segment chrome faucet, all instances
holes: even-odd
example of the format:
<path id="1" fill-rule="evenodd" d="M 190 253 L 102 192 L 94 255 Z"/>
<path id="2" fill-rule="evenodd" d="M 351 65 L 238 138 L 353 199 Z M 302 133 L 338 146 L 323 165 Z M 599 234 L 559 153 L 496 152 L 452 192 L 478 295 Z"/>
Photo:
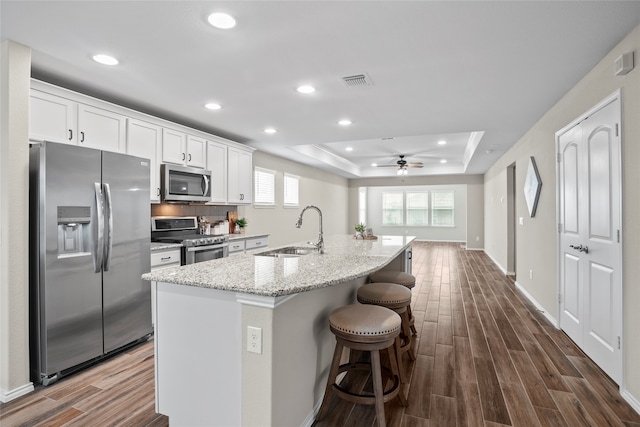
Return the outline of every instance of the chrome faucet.
<path id="1" fill-rule="evenodd" d="M 311 208 L 317 210 L 319 217 L 319 239 L 317 243 L 309 242 L 309 243 L 313 244 L 317 247 L 320 254 L 324 253 L 323 227 L 322 220 L 322 212 L 318 207 L 311 205 L 304 207 L 295 225 L 296 228 L 300 228 L 302 224 L 303 220 L 303 215 L 306 210 Z"/>

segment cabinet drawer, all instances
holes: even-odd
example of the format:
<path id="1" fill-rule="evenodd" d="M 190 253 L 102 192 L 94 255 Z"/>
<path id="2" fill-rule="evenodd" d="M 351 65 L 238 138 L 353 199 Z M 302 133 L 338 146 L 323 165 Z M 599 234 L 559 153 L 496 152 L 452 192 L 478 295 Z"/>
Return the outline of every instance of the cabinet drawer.
<path id="1" fill-rule="evenodd" d="M 169 267 L 176 266 L 180 266 L 180 248 L 175 250 L 163 251 L 151 252 L 151 270 Z"/>
<path id="2" fill-rule="evenodd" d="M 243 240 L 241 241 L 233 241 L 229 243 L 229 254 L 242 251 L 246 250 L 245 249 L 245 241 Z"/>
<path id="3" fill-rule="evenodd" d="M 268 246 L 268 237 L 264 237 L 260 238 L 255 238 L 247 239 L 245 242 L 245 248 L 246 250 L 250 250 L 254 249 Z"/>

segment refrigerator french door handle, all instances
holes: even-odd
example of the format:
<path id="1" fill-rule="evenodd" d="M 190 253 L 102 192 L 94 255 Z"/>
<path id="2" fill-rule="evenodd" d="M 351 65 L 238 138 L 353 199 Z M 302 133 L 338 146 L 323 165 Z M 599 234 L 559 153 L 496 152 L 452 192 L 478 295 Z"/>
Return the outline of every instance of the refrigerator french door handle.
<path id="1" fill-rule="evenodd" d="M 205 196 L 208 194 L 209 190 L 209 178 L 205 175 L 203 175 L 203 180 L 205 185 L 204 190 L 204 191 L 203 195 Z"/>
<path id="2" fill-rule="evenodd" d="M 94 183 L 95 191 L 96 210 L 97 222 L 97 241 L 94 252 L 94 272 L 99 274 L 102 270 L 104 251 L 104 210 L 101 183 Z"/>
<path id="3" fill-rule="evenodd" d="M 112 198 L 111 196 L 110 185 L 107 183 L 104 184 L 105 200 L 105 208 L 107 225 L 106 229 L 105 252 L 103 266 L 103 271 L 108 271 L 110 266 L 112 250 L 113 234 L 113 217 Z"/>

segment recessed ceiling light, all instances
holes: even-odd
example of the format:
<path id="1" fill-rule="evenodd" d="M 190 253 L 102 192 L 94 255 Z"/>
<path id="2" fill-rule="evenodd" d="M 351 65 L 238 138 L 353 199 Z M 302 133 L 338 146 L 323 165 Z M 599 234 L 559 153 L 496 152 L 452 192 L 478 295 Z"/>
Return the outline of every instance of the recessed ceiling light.
<path id="1" fill-rule="evenodd" d="M 373 167 L 377 167 L 378 166 L 377 163 L 372 163 L 371 166 Z"/>
<path id="2" fill-rule="evenodd" d="M 446 145 L 447 143 L 447 141 L 443 140 L 439 140 L 438 143 L 438 145 Z"/>
<path id="3" fill-rule="evenodd" d="M 98 54 L 93 56 L 93 60 L 104 65 L 116 65 L 120 62 L 117 59 L 111 56 L 102 54 Z"/>
<path id="4" fill-rule="evenodd" d="M 212 110 L 218 110 L 222 108 L 220 104 L 214 103 L 207 103 L 206 105 L 205 103 L 205 108 Z"/>
<path id="5" fill-rule="evenodd" d="M 347 126 L 352 124 L 351 120 L 345 119 L 343 119 L 339 121 L 338 124 L 343 126 Z"/>
<path id="6" fill-rule="evenodd" d="M 345 150 L 351 152 L 349 151 L 353 151 L 353 148 L 351 147 L 346 147 Z"/>
<path id="7" fill-rule="evenodd" d="M 219 13 L 212 13 L 208 18 L 208 22 L 213 26 L 219 29 L 230 29 L 235 27 L 237 23 L 234 17 L 226 13 L 222 13 L 218 12 Z"/>
<path id="8" fill-rule="evenodd" d="M 273 134 L 277 132 L 278 131 L 274 128 L 266 128 L 265 127 L 264 132 L 268 134 Z"/>
<path id="9" fill-rule="evenodd" d="M 304 94 L 310 94 L 314 92 L 315 92 L 315 88 L 313 86 L 307 85 L 302 85 L 297 88 L 297 90 L 298 92 Z"/>
<path id="10" fill-rule="evenodd" d="M 441 158 L 440 163 L 445 164 L 443 163 L 447 163 L 447 160 L 446 159 L 442 159 Z"/>

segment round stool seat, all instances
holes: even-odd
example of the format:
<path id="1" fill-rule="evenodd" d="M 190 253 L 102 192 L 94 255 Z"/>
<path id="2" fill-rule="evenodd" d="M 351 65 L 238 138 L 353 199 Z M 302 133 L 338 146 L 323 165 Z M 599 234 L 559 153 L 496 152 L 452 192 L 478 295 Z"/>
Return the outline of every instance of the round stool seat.
<path id="1" fill-rule="evenodd" d="M 415 287 L 415 276 L 405 272 L 389 270 L 384 270 L 371 273 L 369 276 L 369 281 L 374 282 L 393 283 L 402 285 L 410 289 Z"/>
<path id="2" fill-rule="evenodd" d="M 372 283 L 361 287 L 357 291 L 357 301 L 363 304 L 370 304 L 381 305 L 393 310 L 403 310 L 410 304 L 412 295 L 410 290 L 405 286 L 393 283 Z"/>
<path id="3" fill-rule="evenodd" d="M 349 341 L 355 342 L 366 343 L 383 342 L 394 338 L 400 333 L 401 325 L 401 319 L 399 315 L 393 311 L 381 306 L 354 304 L 337 308 L 330 314 L 329 321 L 331 331 L 337 336 Z"/>

